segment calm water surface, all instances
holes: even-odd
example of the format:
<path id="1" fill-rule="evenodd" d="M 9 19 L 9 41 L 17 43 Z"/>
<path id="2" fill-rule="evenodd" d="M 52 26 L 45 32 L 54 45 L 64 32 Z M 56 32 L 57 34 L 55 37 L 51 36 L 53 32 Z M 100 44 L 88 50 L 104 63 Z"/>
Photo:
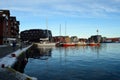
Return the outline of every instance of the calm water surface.
<path id="1" fill-rule="evenodd" d="M 118 43 L 112 43 L 110 44 L 103 44 L 99 47 L 87 47 L 89 46 L 83 47 L 73 47 L 61 48 L 63 47 L 57 48 L 39 48 L 39 51 L 35 53 L 34 51 L 34 56 L 28 58 L 28 62 L 24 70 L 24 73 L 30 76 L 37 77 L 38 79 L 39 80 L 120 80 L 120 44 Z"/>

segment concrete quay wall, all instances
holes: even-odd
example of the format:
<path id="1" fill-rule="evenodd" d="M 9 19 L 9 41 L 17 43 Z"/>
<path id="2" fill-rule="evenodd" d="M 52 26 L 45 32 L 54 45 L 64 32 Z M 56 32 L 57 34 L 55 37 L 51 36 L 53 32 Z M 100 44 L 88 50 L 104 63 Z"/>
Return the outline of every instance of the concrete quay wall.
<path id="1" fill-rule="evenodd" d="M 0 59 L 0 80 L 37 80 L 37 78 L 31 77 L 25 74 L 19 72 L 13 69 L 12 67 L 15 63 L 16 61 L 17 63 L 17 58 L 23 53 L 29 49 L 32 45 L 30 45 L 21 49 L 15 50 L 17 51 L 12 52 L 6 56 Z"/>

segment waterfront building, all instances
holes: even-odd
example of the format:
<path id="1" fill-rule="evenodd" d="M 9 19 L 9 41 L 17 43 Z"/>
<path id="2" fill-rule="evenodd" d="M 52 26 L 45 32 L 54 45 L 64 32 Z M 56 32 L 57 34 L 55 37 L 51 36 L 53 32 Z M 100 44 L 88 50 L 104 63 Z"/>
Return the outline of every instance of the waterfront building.
<path id="1" fill-rule="evenodd" d="M 98 43 L 102 41 L 102 36 L 100 35 L 95 35 L 91 36 L 88 40 L 90 42 L 92 42 L 95 41 L 93 42 Z"/>
<path id="2" fill-rule="evenodd" d="M 10 17 L 10 23 L 11 21 L 10 25 L 11 29 L 10 31 L 11 35 L 10 33 L 11 37 L 12 38 L 18 38 L 19 32 L 19 28 L 20 22 L 16 20 L 16 17 Z"/>
<path id="3" fill-rule="evenodd" d="M 49 30 L 35 29 L 29 29 L 31 30 L 26 30 L 21 32 L 20 35 L 20 37 L 22 41 L 35 42 L 39 42 L 43 40 L 47 40 L 46 39 L 50 42 L 52 41 L 52 32 Z"/>
<path id="4" fill-rule="evenodd" d="M 10 14 L 9 10 L 0 10 L 0 29 L 1 27 L 0 32 L 0 44 L 4 44 L 8 43 L 7 38 L 10 37 L 10 25 L 9 27 L 10 23 L 9 25 L 10 21 L 10 18 L 9 20 Z"/>
<path id="5" fill-rule="evenodd" d="M 12 17 L 14 16 L 10 17 L 10 36 L 9 41 L 16 40 L 17 41 L 18 40 L 19 32 L 19 28 L 20 22 L 16 20 L 16 17 Z"/>
<path id="6" fill-rule="evenodd" d="M 19 32 L 19 25 L 20 25 L 19 21 L 16 20 L 16 17 L 13 18 L 13 16 L 11 19 L 10 12 L 9 10 L 0 10 L 0 29 L 1 27 L 0 32 L 0 45 L 6 44 L 10 44 L 12 40 L 16 40 L 17 36 L 18 38 Z"/>
<path id="7" fill-rule="evenodd" d="M 77 36 L 71 36 L 71 42 L 78 42 L 79 40 Z"/>
<path id="8" fill-rule="evenodd" d="M 120 38 L 107 38 L 105 42 L 107 43 L 111 43 L 120 42 Z"/>
<path id="9" fill-rule="evenodd" d="M 58 42 L 67 43 L 71 42 L 71 38 L 68 36 L 57 36 L 53 37 L 53 42 Z"/>
<path id="10" fill-rule="evenodd" d="M 68 36 L 64 36 L 65 40 L 65 43 L 67 43 L 71 42 L 71 38 Z"/>
<path id="11" fill-rule="evenodd" d="M 88 40 L 89 39 L 83 38 L 79 38 L 79 42 L 87 42 Z"/>
<path id="12" fill-rule="evenodd" d="M 65 42 L 65 40 L 64 36 L 54 36 L 53 38 L 53 42 Z"/>
<path id="13" fill-rule="evenodd" d="M 107 39 L 106 37 L 102 37 L 102 41 L 100 42 L 105 43 Z"/>

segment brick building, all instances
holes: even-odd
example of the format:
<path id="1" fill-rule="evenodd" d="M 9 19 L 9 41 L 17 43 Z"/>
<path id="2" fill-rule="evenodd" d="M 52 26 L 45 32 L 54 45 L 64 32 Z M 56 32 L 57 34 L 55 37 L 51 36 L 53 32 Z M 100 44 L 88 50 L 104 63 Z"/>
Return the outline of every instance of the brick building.
<path id="1" fill-rule="evenodd" d="M 10 23 L 11 21 L 10 26 L 11 27 L 10 34 L 11 38 L 18 38 L 19 32 L 19 28 L 20 22 L 16 20 L 16 17 L 10 17 Z"/>
<path id="2" fill-rule="evenodd" d="M 20 26 L 19 22 L 19 20 L 18 22 L 14 16 L 14 18 L 10 16 L 10 11 L 8 10 L 0 10 L 0 45 L 6 44 L 10 44 L 11 41 L 16 40 L 17 36 L 18 38 L 19 30 L 19 24 Z"/>
<path id="3" fill-rule="evenodd" d="M 113 43 L 120 42 L 120 38 L 106 38 L 106 41 L 104 42 L 109 43 Z"/>
<path id="4" fill-rule="evenodd" d="M 53 37 L 53 42 L 60 42 L 67 43 L 71 42 L 71 38 L 68 36 L 57 36 Z"/>

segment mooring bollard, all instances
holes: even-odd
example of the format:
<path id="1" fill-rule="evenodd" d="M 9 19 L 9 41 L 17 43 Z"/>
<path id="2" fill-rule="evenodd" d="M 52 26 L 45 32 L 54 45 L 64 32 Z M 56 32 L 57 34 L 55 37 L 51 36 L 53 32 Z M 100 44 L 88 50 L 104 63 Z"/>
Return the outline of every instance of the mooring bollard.
<path id="1" fill-rule="evenodd" d="M 2 64 L 1 67 L 4 68 L 5 68 L 5 64 Z"/>
<path id="2" fill-rule="evenodd" d="M 16 57 L 16 54 L 14 53 L 11 54 L 12 57 Z"/>

